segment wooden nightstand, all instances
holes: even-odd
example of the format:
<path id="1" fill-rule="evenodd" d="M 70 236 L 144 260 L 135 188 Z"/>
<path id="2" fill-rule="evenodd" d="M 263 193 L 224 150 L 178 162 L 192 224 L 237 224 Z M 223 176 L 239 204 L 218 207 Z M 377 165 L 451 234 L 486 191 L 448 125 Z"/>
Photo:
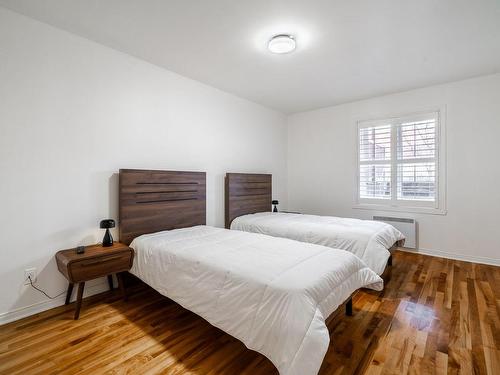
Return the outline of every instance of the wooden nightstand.
<path id="1" fill-rule="evenodd" d="M 115 242 L 112 246 L 108 247 L 97 245 L 86 246 L 84 254 L 76 254 L 76 248 L 58 251 L 56 254 L 56 260 L 59 271 L 66 277 L 69 282 L 65 305 L 69 304 L 73 289 L 74 284 L 78 282 L 78 289 L 75 314 L 73 319 L 78 319 L 80 311 L 85 282 L 97 278 L 107 276 L 110 289 L 113 289 L 113 285 L 112 274 L 116 274 L 119 286 L 125 300 L 126 294 L 123 281 L 120 272 L 128 271 L 132 265 L 134 254 L 133 249 L 119 242 Z"/>

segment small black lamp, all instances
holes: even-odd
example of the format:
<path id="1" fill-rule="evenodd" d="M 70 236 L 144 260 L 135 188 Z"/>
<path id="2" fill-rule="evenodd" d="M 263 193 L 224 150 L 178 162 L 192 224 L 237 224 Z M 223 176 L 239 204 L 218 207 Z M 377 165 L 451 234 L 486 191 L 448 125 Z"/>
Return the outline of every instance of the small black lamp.
<path id="1" fill-rule="evenodd" d="M 278 212 L 277 206 L 279 203 L 279 201 L 277 200 L 272 200 L 273 210 L 273 212 Z"/>
<path id="2" fill-rule="evenodd" d="M 115 221 L 112 219 L 104 219 L 106 220 L 101 220 L 100 224 L 100 228 L 102 229 L 106 229 L 106 231 L 102 241 L 102 246 L 105 247 L 109 247 L 113 245 L 113 239 L 111 234 L 109 230 L 109 228 L 114 228 L 115 226 Z"/>

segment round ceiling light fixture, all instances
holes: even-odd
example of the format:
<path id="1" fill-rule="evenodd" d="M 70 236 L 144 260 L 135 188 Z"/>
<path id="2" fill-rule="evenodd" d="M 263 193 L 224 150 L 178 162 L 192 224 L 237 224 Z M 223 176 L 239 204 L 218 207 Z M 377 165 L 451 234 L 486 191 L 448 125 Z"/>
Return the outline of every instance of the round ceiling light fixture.
<path id="1" fill-rule="evenodd" d="M 295 50 L 296 46 L 296 42 L 294 36 L 287 34 L 279 34 L 272 37 L 268 43 L 268 48 L 270 52 L 278 54 L 282 54 L 289 53 Z"/>

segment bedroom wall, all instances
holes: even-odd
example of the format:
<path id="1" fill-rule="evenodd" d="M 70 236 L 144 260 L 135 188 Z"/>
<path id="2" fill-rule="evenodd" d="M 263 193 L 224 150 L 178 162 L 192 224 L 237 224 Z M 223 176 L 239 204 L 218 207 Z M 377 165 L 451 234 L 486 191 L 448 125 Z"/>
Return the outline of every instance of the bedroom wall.
<path id="1" fill-rule="evenodd" d="M 2 199 L 0 214 L 0 228 L 2 243 L 0 250 L 0 324 L 63 303 L 62 297 L 52 302 L 23 284 L 25 268 L 36 267 L 38 271 L 38 284 L 52 295 L 63 291 L 67 284 L 57 270 L 53 257 L 57 250 L 100 241 L 104 232 L 97 227 L 101 218 L 117 218 L 117 173 L 120 168 L 138 168 L 207 171 L 207 224 L 223 226 L 223 175 L 228 171 L 273 173 L 275 197 L 286 204 L 286 117 L 282 114 L 167 71 L 132 57 L 17 14 L 0 7 L 0 195 Z M 89 283 L 88 294 L 106 289 L 104 280 Z"/>
<path id="2" fill-rule="evenodd" d="M 500 139 L 500 73 L 443 85 L 435 86 L 292 115 L 288 119 L 288 209 L 311 213 L 370 219 L 375 214 L 386 214 L 390 216 L 417 218 L 420 252 L 441 256 L 500 265 L 500 247 L 499 226 L 500 200 L 499 196 L 500 176 L 498 139 Z M 357 165 L 356 156 L 356 119 L 374 119 L 397 114 L 411 113 L 446 106 L 447 156 L 447 216 L 436 215 L 377 211 L 353 209 Z"/>

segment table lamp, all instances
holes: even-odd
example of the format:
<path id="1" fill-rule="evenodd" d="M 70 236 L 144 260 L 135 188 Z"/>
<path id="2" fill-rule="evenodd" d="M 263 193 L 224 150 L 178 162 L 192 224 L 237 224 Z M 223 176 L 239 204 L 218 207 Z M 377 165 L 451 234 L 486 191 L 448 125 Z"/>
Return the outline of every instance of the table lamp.
<path id="1" fill-rule="evenodd" d="M 104 219 L 106 220 L 101 220 L 100 224 L 100 228 L 102 229 L 106 229 L 106 231 L 102 241 L 102 246 L 105 247 L 109 247 L 113 245 L 113 238 L 109 230 L 109 228 L 114 228 L 115 226 L 115 221 L 112 219 Z"/>
<path id="2" fill-rule="evenodd" d="M 279 201 L 277 200 L 272 200 L 273 210 L 273 212 L 278 212 L 277 206 L 279 203 Z"/>

